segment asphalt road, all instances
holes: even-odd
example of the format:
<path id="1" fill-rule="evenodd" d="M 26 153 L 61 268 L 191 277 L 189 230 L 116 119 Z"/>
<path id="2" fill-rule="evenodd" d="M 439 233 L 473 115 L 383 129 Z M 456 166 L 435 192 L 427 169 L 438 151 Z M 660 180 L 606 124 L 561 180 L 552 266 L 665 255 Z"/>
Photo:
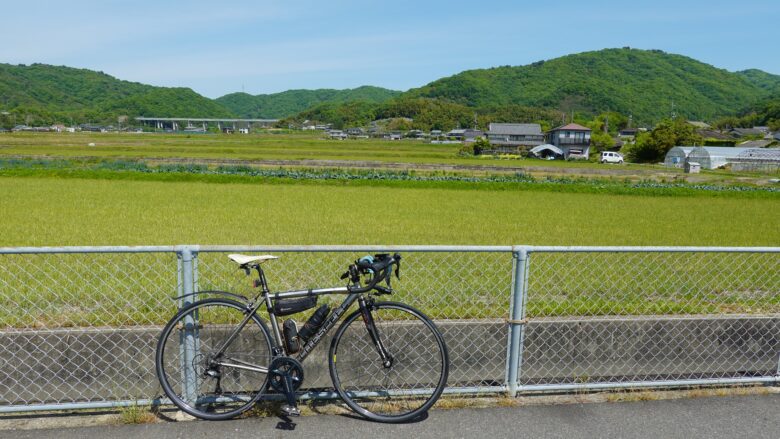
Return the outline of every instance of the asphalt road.
<path id="1" fill-rule="evenodd" d="M 777 439 L 780 435 L 780 394 L 754 396 L 718 397 L 656 401 L 610 403 L 569 404 L 504 408 L 439 410 L 432 411 L 426 419 L 411 424 L 395 425 L 379 424 L 352 417 L 321 415 L 294 419 L 293 425 L 276 418 L 258 418 L 234 421 L 216 422 L 201 421 L 139 425 L 125 425 L 26 431 L 2 431 L 0 438 L 109 438 L 114 439 L 133 438 L 252 438 L 256 437 L 303 438 L 407 438 L 504 438 L 686 438 L 768 438 Z"/>

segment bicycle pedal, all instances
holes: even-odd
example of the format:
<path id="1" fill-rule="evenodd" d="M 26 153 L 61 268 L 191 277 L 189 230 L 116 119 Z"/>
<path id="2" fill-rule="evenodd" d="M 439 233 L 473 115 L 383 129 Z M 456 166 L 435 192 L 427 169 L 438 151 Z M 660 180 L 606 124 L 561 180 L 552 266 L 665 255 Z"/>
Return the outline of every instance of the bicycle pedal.
<path id="1" fill-rule="evenodd" d="M 299 417 L 301 413 L 300 409 L 298 407 L 285 404 L 286 405 L 282 405 L 281 410 L 284 415 L 289 416 Z"/>

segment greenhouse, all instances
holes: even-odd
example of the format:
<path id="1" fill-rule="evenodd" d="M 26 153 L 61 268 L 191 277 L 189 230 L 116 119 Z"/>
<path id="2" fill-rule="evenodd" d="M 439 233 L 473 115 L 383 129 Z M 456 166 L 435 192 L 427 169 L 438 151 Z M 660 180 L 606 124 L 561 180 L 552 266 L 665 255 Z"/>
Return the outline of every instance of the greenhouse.
<path id="1" fill-rule="evenodd" d="M 706 146 L 704 147 L 696 147 L 691 150 L 687 157 L 688 161 L 700 163 L 702 169 L 717 169 L 733 162 L 733 160 L 745 151 L 756 150 L 751 148 L 725 147 L 714 147 Z"/>
<path id="2" fill-rule="evenodd" d="M 732 162 L 732 170 L 737 171 L 762 172 L 776 172 L 780 171 L 780 148 L 769 148 L 765 149 L 747 149 L 740 153 Z"/>
<path id="3" fill-rule="evenodd" d="M 675 146 L 669 150 L 665 158 L 664 164 L 668 167 L 673 167 L 682 168 L 688 155 L 695 147 L 693 146 Z"/>

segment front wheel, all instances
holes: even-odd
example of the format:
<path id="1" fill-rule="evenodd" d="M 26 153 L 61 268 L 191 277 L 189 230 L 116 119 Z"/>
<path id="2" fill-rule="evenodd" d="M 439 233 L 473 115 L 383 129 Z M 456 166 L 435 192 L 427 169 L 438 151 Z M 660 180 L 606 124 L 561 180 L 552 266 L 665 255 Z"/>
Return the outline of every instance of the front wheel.
<path id="1" fill-rule="evenodd" d="M 174 404 L 187 413 L 201 419 L 214 420 L 230 419 L 250 408 L 259 398 L 267 385 L 268 367 L 271 361 L 271 342 L 267 327 L 256 314 L 250 317 L 222 351 L 218 352 L 248 315 L 247 307 L 238 302 L 224 299 L 205 299 L 183 308 L 164 328 L 159 340 L 156 353 L 156 371 L 164 392 Z"/>
<path id="2" fill-rule="evenodd" d="M 362 416 L 375 421 L 397 423 L 412 420 L 424 413 L 436 402 L 446 385 L 449 368 L 448 352 L 443 337 L 432 321 L 420 311 L 404 304 L 392 302 L 379 302 L 368 305 L 379 339 L 376 343 L 368 329 L 368 323 L 362 319 L 360 310 L 348 316 L 339 328 L 330 346 L 329 367 L 335 389 L 350 408 Z M 383 346 L 387 356 L 383 361 L 378 344 Z"/>

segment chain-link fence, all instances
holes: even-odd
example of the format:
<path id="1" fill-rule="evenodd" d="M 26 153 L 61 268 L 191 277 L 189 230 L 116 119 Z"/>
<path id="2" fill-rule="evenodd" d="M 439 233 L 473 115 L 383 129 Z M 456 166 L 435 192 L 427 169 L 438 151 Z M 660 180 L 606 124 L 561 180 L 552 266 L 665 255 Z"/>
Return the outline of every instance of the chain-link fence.
<path id="1" fill-rule="evenodd" d="M 412 305 L 432 317 L 447 341 L 451 364 L 448 392 L 466 393 L 653 385 L 778 381 L 780 359 L 780 248 L 722 249 L 479 247 L 212 247 L 184 246 L 176 247 L 72 248 L 0 248 L 0 412 L 113 406 L 158 400 L 162 396 L 154 369 L 154 350 L 162 327 L 182 303 L 171 298 L 189 292 L 219 290 L 254 297 L 257 293 L 248 277 L 225 256 L 230 253 L 272 253 L 282 257 L 264 265 L 273 292 L 345 285 L 338 277 L 352 261 L 367 253 L 402 251 L 401 281 L 394 281 L 395 292 L 391 299 Z M 326 354 L 330 341 L 325 339 L 305 362 L 305 389 L 317 395 L 330 386 Z M 339 304 L 344 296 L 322 296 L 321 303 Z"/>

